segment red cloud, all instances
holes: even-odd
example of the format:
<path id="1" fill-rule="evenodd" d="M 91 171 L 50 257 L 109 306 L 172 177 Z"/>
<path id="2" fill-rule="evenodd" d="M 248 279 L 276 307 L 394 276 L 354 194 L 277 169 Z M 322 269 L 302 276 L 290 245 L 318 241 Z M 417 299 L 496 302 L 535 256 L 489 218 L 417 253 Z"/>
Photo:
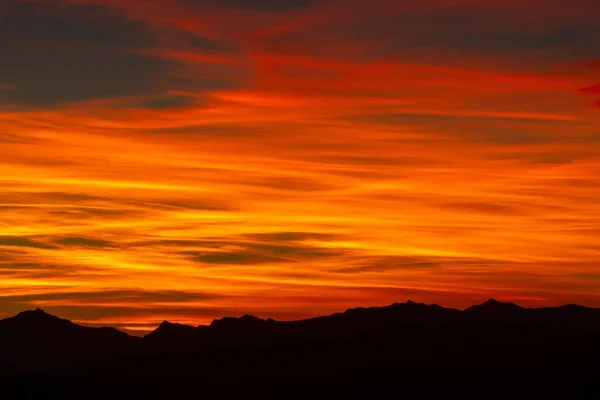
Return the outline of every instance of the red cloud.
<path id="1" fill-rule="evenodd" d="M 580 89 L 579 91 L 586 94 L 600 94 L 600 84 L 589 87 Z"/>
<path id="2" fill-rule="evenodd" d="M 579 93 L 580 92 L 584 94 L 595 95 L 600 95 L 600 84 L 596 85 L 594 85 L 590 87 L 579 89 Z M 600 108 L 600 100 L 599 99 L 596 103 L 596 107 Z"/>

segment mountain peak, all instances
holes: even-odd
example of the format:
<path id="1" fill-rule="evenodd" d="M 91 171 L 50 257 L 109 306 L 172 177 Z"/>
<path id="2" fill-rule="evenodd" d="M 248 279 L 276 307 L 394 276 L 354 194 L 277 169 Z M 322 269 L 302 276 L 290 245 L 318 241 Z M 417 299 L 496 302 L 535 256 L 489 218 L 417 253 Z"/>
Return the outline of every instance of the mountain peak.
<path id="1" fill-rule="evenodd" d="M 240 316 L 240 320 L 250 322 L 250 321 L 263 322 L 264 320 L 260 318 L 253 315 L 247 314 L 246 314 L 241 317 Z"/>
<path id="2" fill-rule="evenodd" d="M 514 303 L 510 302 L 502 302 L 497 300 L 493 298 L 491 298 L 481 304 L 472 306 L 466 309 L 466 311 L 471 312 L 499 313 L 513 312 L 518 311 L 524 310 L 524 308 Z"/>
<path id="3" fill-rule="evenodd" d="M 496 305 L 500 303 L 500 302 L 493 298 L 488 299 L 486 302 L 482 303 L 484 304 L 493 305 Z"/>
<path id="4" fill-rule="evenodd" d="M 397 308 L 404 308 L 408 307 L 412 309 L 413 308 L 419 307 L 424 308 L 429 306 L 428 304 L 420 303 L 414 301 L 410 299 L 403 303 L 399 302 L 397 302 L 389 306 L 384 306 L 384 308 L 388 307 Z"/>
<path id="5" fill-rule="evenodd" d="M 144 336 L 145 340 L 162 340 L 160 341 L 168 340 L 174 338 L 191 337 L 195 335 L 198 331 L 197 327 L 176 323 L 174 323 L 164 320 L 156 329 Z"/>
<path id="6" fill-rule="evenodd" d="M 62 319 L 46 312 L 40 308 L 37 308 L 33 310 L 28 310 L 18 313 L 15 318 L 21 319 L 26 318 L 24 319 L 28 319 L 43 320 L 41 319 L 50 320 L 60 320 Z"/>
<path id="7" fill-rule="evenodd" d="M 502 302 L 497 300 L 493 298 L 491 298 L 482 304 L 483 305 L 492 307 L 507 307 L 505 306 L 517 308 L 523 308 L 512 302 Z"/>
<path id="8" fill-rule="evenodd" d="M 588 309 L 587 307 L 575 304 L 566 304 L 559 307 L 558 307 L 559 309 L 568 310 L 584 310 Z"/>
<path id="9" fill-rule="evenodd" d="M 19 315 L 23 314 L 24 315 L 32 314 L 33 315 L 51 315 L 47 313 L 42 309 L 41 308 L 37 308 L 33 310 L 26 310 L 20 313 L 19 314 Z"/>
<path id="10" fill-rule="evenodd" d="M 180 331 L 185 330 L 196 329 L 196 327 L 188 325 L 177 323 L 169 322 L 171 321 L 164 320 L 156 329 L 155 331 Z"/>
<path id="11" fill-rule="evenodd" d="M 235 328 L 256 327 L 263 326 L 267 321 L 263 319 L 249 314 L 246 314 L 238 318 L 234 317 L 225 317 L 220 319 L 216 319 L 211 322 L 210 326 L 214 328 L 214 327 L 223 328 Z"/>

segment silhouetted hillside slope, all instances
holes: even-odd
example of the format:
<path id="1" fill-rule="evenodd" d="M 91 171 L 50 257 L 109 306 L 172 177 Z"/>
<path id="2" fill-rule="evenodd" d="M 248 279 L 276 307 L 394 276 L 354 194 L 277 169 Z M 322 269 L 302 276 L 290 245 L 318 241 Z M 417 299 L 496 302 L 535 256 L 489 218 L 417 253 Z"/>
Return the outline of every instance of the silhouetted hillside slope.
<path id="1" fill-rule="evenodd" d="M 202 331 L 202 327 L 196 327 L 163 321 L 156 329 L 144 337 L 144 341 L 147 347 L 154 348 L 158 350 L 173 349 L 171 348 L 194 346 L 199 339 L 200 332 Z"/>
<path id="2" fill-rule="evenodd" d="M 46 313 L 40 309 L 32 311 L 26 311 L 12 317 L 0 321 L 0 357 L 2 361 L 2 367 L 17 372 L 54 372 L 70 369 L 76 369 L 82 366 L 92 364 L 98 360 L 112 358 L 129 353 L 139 340 L 116 329 L 107 327 L 99 328 L 84 327 Z"/>
<path id="3" fill-rule="evenodd" d="M 219 388 L 220 393 L 249 390 L 260 382 L 284 382 L 295 391 L 277 398 L 287 398 L 318 382 L 347 382 L 334 392 L 352 394 L 352 384 L 374 380 L 381 386 L 394 382 L 398 390 L 470 393 L 489 398 L 491 393 L 531 398 L 534 394 L 551 394 L 566 391 L 571 399 L 576 393 L 591 394 L 600 376 L 600 310 L 571 305 L 553 308 L 527 309 L 514 304 L 491 300 L 463 311 L 410 302 L 381 307 L 352 309 L 329 316 L 296 321 L 282 322 L 250 316 L 217 319 L 208 326 L 193 327 L 165 322 L 141 340 L 110 328 L 86 328 L 49 315 L 39 310 L 26 312 L 0 322 L 1 364 L 7 374 L 26 376 L 36 372 L 39 380 L 51 375 L 68 379 L 62 390 L 85 390 L 86 382 L 101 377 L 104 384 L 92 393 L 98 395 L 112 383 L 136 388 L 138 394 L 171 396 L 188 394 L 200 389 Z M 278 397 L 273 393 L 263 393 L 263 397 Z M 171 390 L 162 393 L 158 386 Z M 477 392 L 482 388 L 490 392 Z"/>

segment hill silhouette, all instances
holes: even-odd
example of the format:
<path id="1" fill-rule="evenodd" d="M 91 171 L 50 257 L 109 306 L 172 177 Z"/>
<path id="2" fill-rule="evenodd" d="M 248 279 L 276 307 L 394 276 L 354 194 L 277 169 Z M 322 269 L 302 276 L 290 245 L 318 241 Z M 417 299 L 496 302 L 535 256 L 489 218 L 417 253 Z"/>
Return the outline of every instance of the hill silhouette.
<path id="1" fill-rule="evenodd" d="M 165 321 L 155 330 L 142 338 L 132 337 L 113 328 L 89 328 L 48 314 L 41 310 L 26 311 L 0 322 L 0 373 L 4 382 L 21 382 L 21 387 L 33 387 L 60 394 L 59 398 L 116 398 L 127 386 L 140 397 L 195 396 L 199 390 L 218 390 L 219 395 L 261 392 L 260 397 L 291 398 L 316 385 L 339 383 L 329 397 L 355 393 L 354 386 L 376 381 L 376 388 L 392 385 L 403 394 L 417 389 L 422 394 L 456 393 L 464 396 L 471 394 L 486 397 L 502 393 L 516 398 L 567 393 L 569 398 L 598 394 L 596 384 L 600 375 L 600 310 L 573 305 L 532 309 L 491 299 L 484 303 L 460 310 L 412 302 L 398 303 L 383 307 L 357 308 L 327 316 L 295 321 L 278 321 L 246 315 L 236 318 L 229 317 L 215 320 L 208 326 L 188 326 Z M 263 385 L 286 384 L 285 392 L 271 392 Z"/>
<path id="2" fill-rule="evenodd" d="M 138 340 L 116 329 L 108 327 L 96 328 L 82 326 L 46 313 L 40 309 L 30 311 L 24 311 L 15 316 L 0 321 L 0 365 L 5 372 L 40 372 L 55 371 L 59 368 L 64 370 L 81 368 L 103 359 L 126 354 L 129 350 Z"/>

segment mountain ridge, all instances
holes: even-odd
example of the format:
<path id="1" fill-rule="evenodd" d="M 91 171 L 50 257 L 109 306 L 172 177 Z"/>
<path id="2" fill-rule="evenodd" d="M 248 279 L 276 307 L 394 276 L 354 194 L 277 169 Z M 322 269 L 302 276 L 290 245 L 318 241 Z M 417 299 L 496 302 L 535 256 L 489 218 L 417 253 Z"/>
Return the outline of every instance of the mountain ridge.
<path id="1" fill-rule="evenodd" d="M 294 391 L 313 382 L 342 380 L 347 385 L 335 390 L 353 392 L 347 384 L 355 382 L 399 380 L 404 388 L 443 390 L 456 386 L 459 394 L 474 389 L 473 381 L 485 389 L 520 391 L 528 390 L 535 394 L 543 388 L 546 394 L 565 389 L 568 393 L 600 380 L 600 368 L 590 368 L 600 357 L 600 310 L 569 304 L 556 307 L 528 308 L 491 299 L 483 303 L 461 310 L 411 301 L 379 307 L 358 307 L 324 316 L 292 321 L 279 321 L 247 315 L 216 319 L 208 325 L 193 326 L 164 321 L 152 332 L 143 337 L 134 337 L 110 327 L 85 327 L 47 313 L 40 309 L 28 310 L 0 321 L 0 384 L 11 377 L 17 380 L 34 379 L 52 387 L 61 382 L 61 390 L 75 394 L 69 398 L 93 395 L 99 398 L 112 398 L 124 385 L 134 390 L 137 397 L 145 390 L 147 398 L 156 398 L 155 386 L 161 384 L 166 389 L 162 397 L 172 398 L 175 387 L 184 396 L 196 393 L 199 387 L 214 387 L 220 394 L 237 388 L 232 382 L 243 382 L 236 395 L 264 389 L 255 385 L 268 379 L 278 382 L 285 380 Z M 100 386 L 93 384 L 100 376 L 105 383 Z M 422 379 L 430 383 L 423 386 L 419 384 Z"/>
<path id="2" fill-rule="evenodd" d="M 600 308 L 588 307 L 570 303 L 557 306 L 535 307 L 524 307 L 512 302 L 504 302 L 491 298 L 480 304 L 476 304 L 463 309 L 459 309 L 432 304 L 415 302 L 411 300 L 404 302 L 397 302 L 383 306 L 359 307 L 349 308 L 340 312 L 336 312 L 326 315 L 294 320 L 287 320 L 281 321 L 270 318 L 262 318 L 249 314 L 244 314 L 238 317 L 228 316 L 217 318 L 207 325 L 191 325 L 165 320 L 160 323 L 155 329 L 140 337 L 148 337 L 158 331 L 173 330 L 183 330 L 187 328 L 200 329 L 223 326 L 229 324 L 248 324 L 299 323 L 356 314 L 374 312 L 383 312 L 404 307 L 411 307 L 415 308 L 462 313 L 489 312 L 497 313 L 504 312 L 519 312 L 551 310 L 557 311 L 564 310 L 587 312 L 597 312 L 600 316 Z M 0 330 L 4 321 L 17 320 L 26 318 L 50 321 L 57 323 L 69 324 L 90 329 L 114 330 L 131 337 L 137 337 L 110 325 L 102 326 L 91 326 L 75 323 L 69 320 L 49 313 L 40 308 L 25 310 L 14 315 L 0 320 Z"/>

